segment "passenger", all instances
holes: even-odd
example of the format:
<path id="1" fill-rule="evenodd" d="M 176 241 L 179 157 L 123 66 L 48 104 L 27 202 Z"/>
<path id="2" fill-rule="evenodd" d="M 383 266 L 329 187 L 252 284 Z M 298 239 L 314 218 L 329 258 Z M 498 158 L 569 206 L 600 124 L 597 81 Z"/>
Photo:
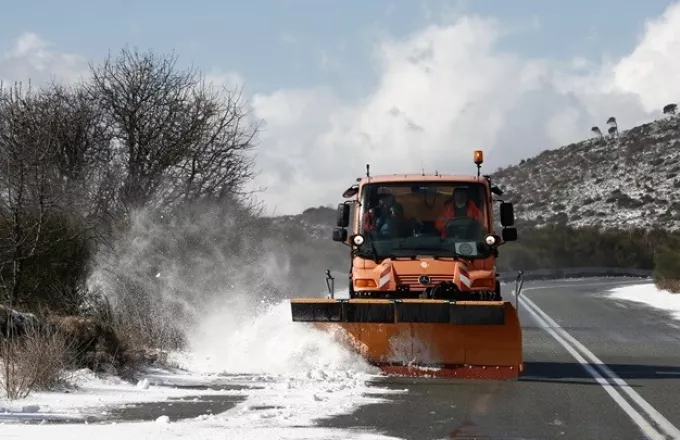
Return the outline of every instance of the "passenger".
<path id="1" fill-rule="evenodd" d="M 385 237 L 396 238 L 402 238 L 412 233 L 404 214 L 403 206 L 397 202 L 394 202 L 389 208 L 389 215 L 386 222 L 381 226 L 381 235 Z"/>
<path id="2" fill-rule="evenodd" d="M 446 225 L 449 220 L 461 217 L 468 217 L 478 220 L 481 212 L 473 200 L 469 199 L 467 193 L 464 188 L 455 188 L 453 192 L 453 199 L 445 204 L 442 212 L 435 222 L 435 227 L 443 237 L 446 237 Z"/>
<path id="3" fill-rule="evenodd" d="M 379 194 L 378 205 L 370 209 L 364 214 L 363 223 L 363 227 L 364 231 L 372 232 L 380 237 L 400 236 L 403 222 L 403 206 L 397 202 L 392 194 Z"/>

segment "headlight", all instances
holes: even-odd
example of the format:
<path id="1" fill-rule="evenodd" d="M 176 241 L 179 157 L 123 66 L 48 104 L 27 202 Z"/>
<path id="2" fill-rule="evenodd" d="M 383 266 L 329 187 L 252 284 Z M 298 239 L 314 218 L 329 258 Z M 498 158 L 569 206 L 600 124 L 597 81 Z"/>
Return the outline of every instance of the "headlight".
<path id="1" fill-rule="evenodd" d="M 485 237 L 485 241 L 488 246 L 494 246 L 496 243 L 497 242 L 496 237 L 493 236 L 493 235 L 489 235 Z"/>
<path id="2" fill-rule="evenodd" d="M 363 236 L 358 234 L 353 237 L 353 243 L 357 246 L 361 246 L 364 242 L 364 238 Z"/>

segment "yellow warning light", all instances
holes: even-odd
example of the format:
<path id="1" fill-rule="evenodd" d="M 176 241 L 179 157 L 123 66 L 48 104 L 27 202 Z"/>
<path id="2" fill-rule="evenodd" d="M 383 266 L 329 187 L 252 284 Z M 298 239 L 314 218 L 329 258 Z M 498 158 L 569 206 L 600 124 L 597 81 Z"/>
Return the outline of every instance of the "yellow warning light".
<path id="1" fill-rule="evenodd" d="M 474 161 L 476 165 L 481 165 L 483 162 L 483 151 L 481 150 L 475 150 L 474 153 Z"/>
<path id="2" fill-rule="evenodd" d="M 372 288 L 376 287 L 376 283 L 375 280 L 371 279 L 356 279 L 354 283 L 355 287 L 362 288 Z"/>

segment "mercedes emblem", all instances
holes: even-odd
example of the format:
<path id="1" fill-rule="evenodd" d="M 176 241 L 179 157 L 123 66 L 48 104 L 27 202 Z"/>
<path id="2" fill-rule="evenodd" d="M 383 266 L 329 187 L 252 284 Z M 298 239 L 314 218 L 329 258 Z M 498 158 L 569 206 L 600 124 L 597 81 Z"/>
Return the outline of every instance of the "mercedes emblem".
<path id="1" fill-rule="evenodd" d="M 430 283 L 430 277 L 426 275 L 422 275 L 419 277 L 419 281 L 421 285 L 426 285 Z"/>

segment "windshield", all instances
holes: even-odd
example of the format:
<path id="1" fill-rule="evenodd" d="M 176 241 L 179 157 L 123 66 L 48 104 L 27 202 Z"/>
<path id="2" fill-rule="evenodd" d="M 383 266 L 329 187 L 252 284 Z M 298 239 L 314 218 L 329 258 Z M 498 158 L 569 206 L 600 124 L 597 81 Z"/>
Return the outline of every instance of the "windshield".
<path id="1" fill-rule="evenodd" d="M 475 258 L 486 258 L 490 253 L 483 239 L 489 230 L 489 219 L 487 214 L 485 201 L 488 197 L 485 186 L 478 183 L 456 182 L 369 183 L 363 186 L 361 199 L 362 203 L 359 230 L 367 241 L 361 247 L 359 255 L 366 258 L 378 258 L 423 255 Z"/>

